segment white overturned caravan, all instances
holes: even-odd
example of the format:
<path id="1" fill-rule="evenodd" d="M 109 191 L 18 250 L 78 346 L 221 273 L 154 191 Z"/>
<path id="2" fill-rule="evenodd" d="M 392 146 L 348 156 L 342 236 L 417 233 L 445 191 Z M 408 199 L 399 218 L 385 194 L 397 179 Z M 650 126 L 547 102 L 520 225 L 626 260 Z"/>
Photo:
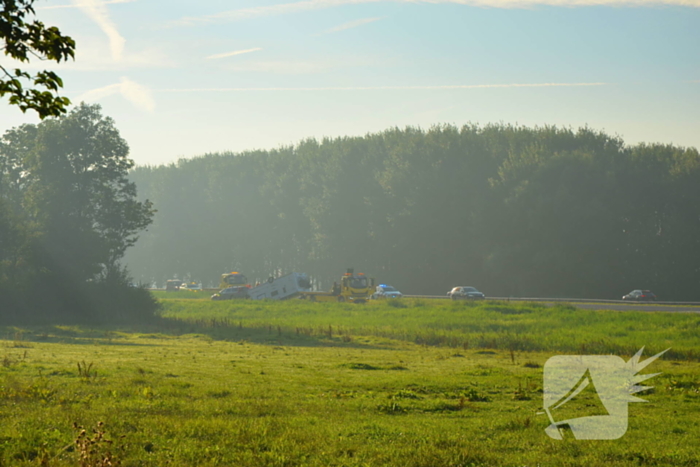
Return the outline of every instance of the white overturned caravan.
<path id="1" fill-rule="evenodd" d="M 303 292 L 308 292 L 311 288 L 311 284 L 307 275 L 303 273 L 291 273 L 275 279 L 271 277 L 267 282 L 252 288 L 248 291 L 248 295 L 251 299 L 258 300 L 266 299 L 281 300 L 293 297 Z"/>

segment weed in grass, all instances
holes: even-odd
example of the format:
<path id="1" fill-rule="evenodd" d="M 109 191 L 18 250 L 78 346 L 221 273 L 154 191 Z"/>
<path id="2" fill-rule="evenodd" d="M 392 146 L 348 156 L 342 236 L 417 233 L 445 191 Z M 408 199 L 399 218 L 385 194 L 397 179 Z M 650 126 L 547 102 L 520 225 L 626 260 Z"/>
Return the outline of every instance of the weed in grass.
<path id="1" fill-rule="evenodd" d="M 491 398 L 478 392 L 475 388 L 469 388 L 461 395 L 465 400 L 471 402 L 491 402 Z"/>
<path id="2" fill-rule="evenodd" d="M 460 411 L 465 408 L 466 398 L 460 398 L 457 403 L 442 401 L 438 401 L 434 403 L 423 411 L 427 413 L 436 412 L 451 412 Z"/>
<path id="3" fill-rule="evenodd" d="M 35 381 L 28 383 L 12 378 L 6 377 L 2 386 L 0 386 L 0 399 L 18 402 L 31 401 L 37 401 L 43 403 L 48 403 L 52 401 L 56 394 L 56 390 L 49 385 L 47 381 L 41 378 Z"/>
<path id="4" fill-rule="evenodd" d="M 415 392 L 411 390 L 407 389 L 402 389 L 393 394 L 389 396 L 391 400 L 392 399 L 411 399 L 418 400 L 423 398 L 420 396 Z"/>
<path id="5" fill-rule="evenodd" d="M 380 370 L 381 368 L 368 364 L 364 363 L 344 363 L 346 364 L 341 364 L 340 367 L 356 370 Z"/>
<path id="6" fill-rule="evenodd" d="M 675 379 L 669 382 L 666 388 L 669 392 L 694 393 L 700 393 L 700 381 L 675 380 Z"/>
<path id="7" fill-rule="evenodd" d="M 407 410 L 396 402 L 392 402 L 385 404 L 379 404 L 376 408 L 379 413 L 390 415 L 396 415 L 403 414 L 407 413 Z"/>
<path id="8" fill-rule="evenodd" d="M 529 429 L 532 425 L 532 417 L 524 417 L 522 418 L 515 418 L 510 420 L 505 424 L 501 428 L 508 431 L 517 431 Z"/>
<path id="9" fill-rule="evenodd" d="M 25 351 L 22 356 L 18 356 L 7 354 L 3 357 L 2 361 L 0 362 L 4 368 L 8 368 L 25 361 L 28 355 L 27 351 Z"/>
<path id="10" fill-rule="evenodd" d="M 116 455 L 120 452 L 124 450 L 124 446 L 120 444 L 115 445 L 113 441 L 106 438 L 104 423 L 100 421 L 92 431 L 91 435 L 81 426 L 74 422 L 73 428 L 77 433 L 75 441 L 79 467 L 113 467 L 120 466 L 121 462 Z"/>
<path id="11" fill-rule="evenodd" d="M 533 391 L 537 389 L 537 385 L 533 382 L 526 376 L 524 383 L 522 379 L 518 379 L 518 386 L 513 395 L 513 400 L 524 401 L 531 400 L 533 396 Z"/>
<path id="12" fill-rule="evenodd" d="M 77 362 L 78 374 L 81 379 L 86 382 L 94 381 L 97 376 L 97 371 L 94 367 L 92 362 L 88 364 L 84 361 L 80 362 L 81 361 Z"/>

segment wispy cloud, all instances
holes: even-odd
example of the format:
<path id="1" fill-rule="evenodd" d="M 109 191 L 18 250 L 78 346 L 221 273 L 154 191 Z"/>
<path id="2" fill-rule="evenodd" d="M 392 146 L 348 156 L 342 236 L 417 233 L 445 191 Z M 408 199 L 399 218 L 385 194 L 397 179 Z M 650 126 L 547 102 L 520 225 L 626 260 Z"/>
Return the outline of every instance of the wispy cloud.
<path id="1" fill-rule="evenodd" d="M 611 83 L 597 82 L 591 83 L 523 83 L 501 84 L 454 85 L 394 86 L 341 87 L 257 87 L 237 88 L 196 88 L 174 89 L 166 89 L 158 90 L 158 92 L 178 93 L 201 92 L 241 92 L 290 91 L 366 91 L 389 90 L 448 90 L 471 89 L 506 88 L 561 87 L 580 87 L 603 86 L 608 85 Z"/>
<path id="2" fill-rule="evenodd" d="M 75 2 L 72 4 L 59 5 L 43 6 L 38 6 L 34 8 L 37 10 L 43 10 L 60 9 L 73 8 L 77 8 L 81 6 L 81 4 L 86 2 L 81 1 L 79 2 Z M 130 3 L 137 1 L 138 0 L 105 0 L 100 2 L 105 5 L 111 4 L 115 4 Z"/>
<path id="3" fill-rule="evenodd" d="M 647 7 L 665 5 L 670 5 L 700 8 L 700 0 L 305 0 L 301 1 L 224 11 L 216 14 L 196 17 L 186 17 L 170 25 L 192 25 L 216 22 L 227 22 L 267 16 L 278 15 L 330 8 L 348 5 L 376 3 L 383 2 L 421 4 L 455 4 L 468 6 L 498 8 L 528 8 L 537 6 L 577 7 L 590 6 Z"/>
<path id="4" fill-rule="evenodd" d="M 122 77 L 120 82 L 114 84 L 91 90 L 81 95 L 74 100 L 77 102 L 83 101 L 92 102 L 97 101 L 109 96 L 119 93 L 136 107 L 142 111 L 153 112 L 155 108 L 155 103 L 150 90 L 146 87 L 128 79 L 127 77 Z"/>
<path id="5" fill-rule="evenodd" d="M 291 13 L 328 8 L 350 4 L 356 4 L 377 3 L 386 0 L 304 0 L 304 1 L 239 9 L 226 11 L 210 15 L 195 17 L 187 17 L 171 24 L 174 25 L 194 25 L 204 23 L 234 21 L 259 17 Z"/>
<path id="6" fill-rule="evenodd" d="M 366 18 L 348 22 L 332 28 L 322 32 L 321 34 L 329 34 L 351 29 L 367 24 L 383 19 L 384 18 L 378 17 L 374 17 L 370 18 Z"/>
<path id="7" fill-rule="evenodd" d="M 219 59 L 238 55 L 245 54 L 262 50 L 262 48 L 257 47 L 259 48 L 254 48 L 224 53 L 212 55 L 205 58 L 207 59 Z"/>
<path id="8" fill-rule="evenodd" d="M 112 57 L 115 61 L 120 61 L 123 55 L 125 40 L 120 34 L 109 16 L 106 3 L 99 0 L 73 0 L 73 5 L 81 10 L 97 24 L 107 36 L 109 40 Z"/>

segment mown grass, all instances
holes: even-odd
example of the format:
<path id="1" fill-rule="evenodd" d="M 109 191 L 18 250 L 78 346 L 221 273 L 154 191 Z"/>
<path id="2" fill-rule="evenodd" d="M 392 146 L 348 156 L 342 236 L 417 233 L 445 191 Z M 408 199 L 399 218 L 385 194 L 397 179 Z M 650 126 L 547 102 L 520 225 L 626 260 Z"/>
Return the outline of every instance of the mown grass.
<path id="1" fill-rule="evenodd" d="M 405 301 L 406 309 L 385 302 L 363 306 L 336 304 L 228 302 L 164 299 L 162 325 L 136 328 L 94 328 L 59 326 L 0 330 L 0 411 L 0 465 L 80 465 L 79 431 L 74 425 L 103 431 L 112 443 L 96 442 L 91 447 L 129 466 L 404 466 L 425 467 L 485 465 L 494 466 L 700 465 L 696 444 L 700 431 L 700 364 L 693 357 L 691 335 L 670 339 L 674 332 L 694 325 L 699 317 L 685 314 L 629 314 L 489 303 L 478 305 Z M 547 417 L 539 414 L 542 403 L 542 371 L 548 357 L 565 352 L 566 339 L 555 339 L 552 335 L 561 332 L 580 341 L 570 344 L 574 350 L 606 329 L 605 343 L 632 352 L 647 344 L 646 356 L 665 345 L 686 349 L 674 356 L 665 355 L 644 372 L 664 372 L 648 382 L 656 388 L 644 394 L 647 404 L 631 404 L 629 430 L 622 439 L 611 441 L 555 441 L 546 436 Z M 518 335 L 539 346 L 554 346 L 543 350 L 503 346 Z M 433 334 L 434 343 L 423 340 Z"/>

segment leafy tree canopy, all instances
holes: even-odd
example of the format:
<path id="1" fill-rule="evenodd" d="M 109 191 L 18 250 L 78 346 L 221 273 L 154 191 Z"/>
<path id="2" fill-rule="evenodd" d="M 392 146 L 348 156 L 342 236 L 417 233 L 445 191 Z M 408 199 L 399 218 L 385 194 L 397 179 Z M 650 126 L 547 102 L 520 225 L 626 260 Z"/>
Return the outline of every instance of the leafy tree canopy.
<path id="1" fill-rule="evenodd" d="M 150 201 L 137 201 L 135 184 L 126 178 L 134 163 L 128 156 L 128 145 L 120 136 L 112 119 L 102 116 L 100 106 L 82 104 L 62 117 L 48 119 L 37 125 L 25 125 L 8 131 L 0 140 L 0 270 L 0 304 L 14 298 L 15 302 L 5 306 L 38 314 L 37 310 L 55 310 L 54 316 L 87 319 L 104 312 L 105 306 L 114 308 L 117 295 L 127 297 L 133 294 L 129 287 L 131 280 L 120 262 L 127 248 L 135 243 L 138 234 L 150 224 L 154 212 Z M 35 297 L 30 293 L 39 284 L 43 294 Z M 137 311 L 138 305 L 130 302 L 126 308 Z M 136 301 L 144 298 L 136 294 Z"/>
<path id="2" fill-rule="evenodd" d="M 71 37 L 63 35 L 57 27 L 49 27 L 37 20 L 30 21 L 26 18 L 35 14 L 33 6 L 34 0 L 0 0 L 0 39 L 5 56 L 21 62 L 29 62 L 31 56 L 43 60 L 50 60 L 58 63 L 69 58 L 74 58 L 75 42 Z M 9 95 L 9 103 L 18 106 L 24 113 L 29 109 L 36 111 L 42 119 L 49 116 L 58 116 L 66 112 L 66 108 L 70 103 L 69 99 L 55 94 L 63 84 L 62 80 L 55 72 L 44 70 L 33 75 L 18 68 L 10 69 L 0 64 L 0 96 Z"/>

